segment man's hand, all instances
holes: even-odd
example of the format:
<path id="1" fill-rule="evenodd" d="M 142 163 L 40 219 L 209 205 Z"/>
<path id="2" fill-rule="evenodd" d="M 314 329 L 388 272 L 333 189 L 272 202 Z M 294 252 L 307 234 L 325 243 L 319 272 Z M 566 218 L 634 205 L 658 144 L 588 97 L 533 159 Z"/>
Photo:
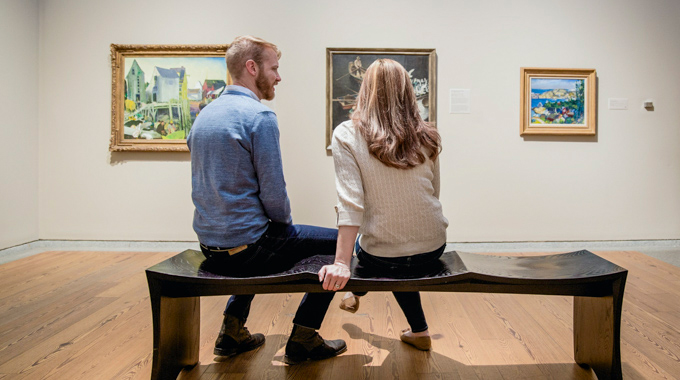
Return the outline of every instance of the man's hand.
<path id="1" fill-rule="evenodd" d="M 343 289 L 347 283 L 351 275 L 351 271 L 347 265 L 340 263 L 333 263 L 335 264 L 323 266 L 318 273 L 320 282 L 323 282 L 322 286 L 324 290 L 337 291 Z"/>

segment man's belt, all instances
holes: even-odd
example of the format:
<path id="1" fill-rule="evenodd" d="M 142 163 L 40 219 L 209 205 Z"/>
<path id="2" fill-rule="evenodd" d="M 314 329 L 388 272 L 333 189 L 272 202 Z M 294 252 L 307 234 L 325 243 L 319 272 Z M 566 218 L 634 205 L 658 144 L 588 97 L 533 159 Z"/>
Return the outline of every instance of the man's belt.
<path id="1" fill-rule="evenodd" d="M 240 252 L 248 248 L 249 246 L 248 244 L 240 246 L 233 248 L 229 248 L 213 247 L 207 246 L 201 243 L 200 246 L 203 248 L 212 252 L 227 252 L 230 256 Z"/>

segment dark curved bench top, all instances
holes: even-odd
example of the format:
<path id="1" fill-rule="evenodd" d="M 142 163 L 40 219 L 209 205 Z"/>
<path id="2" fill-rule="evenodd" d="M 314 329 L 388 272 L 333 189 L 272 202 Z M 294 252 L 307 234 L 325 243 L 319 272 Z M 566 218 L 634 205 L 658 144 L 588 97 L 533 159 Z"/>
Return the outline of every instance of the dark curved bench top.
<path id="1" fill-rule="evenodd" d="M 504 293 L 573 296 L 574 358 L 577 363 L 591 366 L 599 378 L 621 379 L 620 340 L 620 325 L 624 290 L 627 270 L 587 251 L 542 256 L 494 256 L 450 251 L 443 254 L 439 262 L 424 273 L 410 273 L 406 276 L 383 277 L 370 272 L 353 261 L 352 277 L 343 291 L 419 291 Z M 204 296 L 307 292 L 326 292 L 319 283 L 317 274 L 321 266 L 333 262 L 334 256 L 313 256 L 298 263 L 290 270 L 266 276 L 252 277 L 233 277 L 216 273 L 216 268 L 208 268 L 205 257 L 200 251 L 187 250 L 146 270 L 153 316 L 154 342 L 152 380 L 175 378 L 183 367 L 195 365 L 198 361 L 200 326 L 200 298 Z"/>
<path id="2" fill-rule="evenodd" d="M 358 266 L 356 260 L 352 261 L 353 274 L 348 285 L 379 286 L 394 286 L 399 287 L 399 283 L 407 283 L 412 286 L 433 285 L 467 282 L 512 284 L 522 285 L 558 283 L 562 285 L 587 283 L 613 279 L 626 274 L 627 270 L 585 250 L 575 252 L 541 256 L 496 256 L 450 251 L 443 254 L 437 266 L 428 272 L 405 277 L 378 277 Z M 206 266 L 204 255 L 199 251 L 188 250 L 147 269 L 147 277 L 161 281 L 228 286 L 251 285 L 275 285 L 289 283 L 297 283 L 318 284 L 318 272 L 322 265 L 333 263 L 334 256 L 313 256 L 300 262 L 289 270 L 271 275 L 245 278 L 227 276 L 215 273 Z"/>

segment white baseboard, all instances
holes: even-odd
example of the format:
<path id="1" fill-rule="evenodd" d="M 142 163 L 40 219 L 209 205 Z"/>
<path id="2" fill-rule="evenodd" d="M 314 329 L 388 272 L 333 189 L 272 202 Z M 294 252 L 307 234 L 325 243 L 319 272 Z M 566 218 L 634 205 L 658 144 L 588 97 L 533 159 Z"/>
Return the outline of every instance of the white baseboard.
<path id="1" fill-rule="evenodd" d="M 447 243 L 447 249 L 449 249 L 472 252 L 565 252 L 585 249 L 591 251 L 620 251 L 671 250 L 680 250 L 680 240 L 621 240 L 619 241 L 563 241 L 541 242 L 475 242 Z"/>
<path id="2" fill-rule="evenodd" d="M 146 241 L 111 241 L 57 240 L 39 240 L 0 250 L 0 264 L 48 251 L 96 251 L 101 252 L 112 251 L 116 252 L 123 251 L 156 252 L 170 252 L 175 251 L 179 252 L 188 249 L 199 249 L 199 242 L 193 242 Z"/>
<path id="3" fill-rule="evenodd" d="M 666 257 L 675 260 L 675 266 L 680 259 L 680 240 L 623 240 L 621 241 L 574 241 L 552 242 L 453 242 L 447 243 L 447 250 L 456 250 L 470 252 L 566 252 L 584 249 L 592 251 L 612 251 L 616 250 L 633 251 L 639 251 L 669 262 Z M 0 250 L 0 264 L 12 261 L 47 251 L 97 251 L 101 252 L 114 251 L 167 252 L 175 251 L 179 252 L 188 249 L 200 249 L 197 241 L 172 242 L 168 241 L 98 241 L 76 240 L 39 240 Z"/>

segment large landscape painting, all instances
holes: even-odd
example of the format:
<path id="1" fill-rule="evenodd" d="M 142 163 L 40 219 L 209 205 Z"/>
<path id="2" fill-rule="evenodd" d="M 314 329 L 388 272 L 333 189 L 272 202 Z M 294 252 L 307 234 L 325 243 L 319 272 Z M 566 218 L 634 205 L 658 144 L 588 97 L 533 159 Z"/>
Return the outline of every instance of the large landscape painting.
<path id="1" fill-rule="evenodd" d="M 221 45 L 212 48 L 201 46 L 178 46 L 112 45 L 112 58 L 114 63 L 113 86 L 113 112 L 111 150 L 179 150 L 186 151 L 186 138 L 197 116 L 203 108 L 222 93 L 227 85 L 227 71 L 224 56 L 227 46 Z"/>

